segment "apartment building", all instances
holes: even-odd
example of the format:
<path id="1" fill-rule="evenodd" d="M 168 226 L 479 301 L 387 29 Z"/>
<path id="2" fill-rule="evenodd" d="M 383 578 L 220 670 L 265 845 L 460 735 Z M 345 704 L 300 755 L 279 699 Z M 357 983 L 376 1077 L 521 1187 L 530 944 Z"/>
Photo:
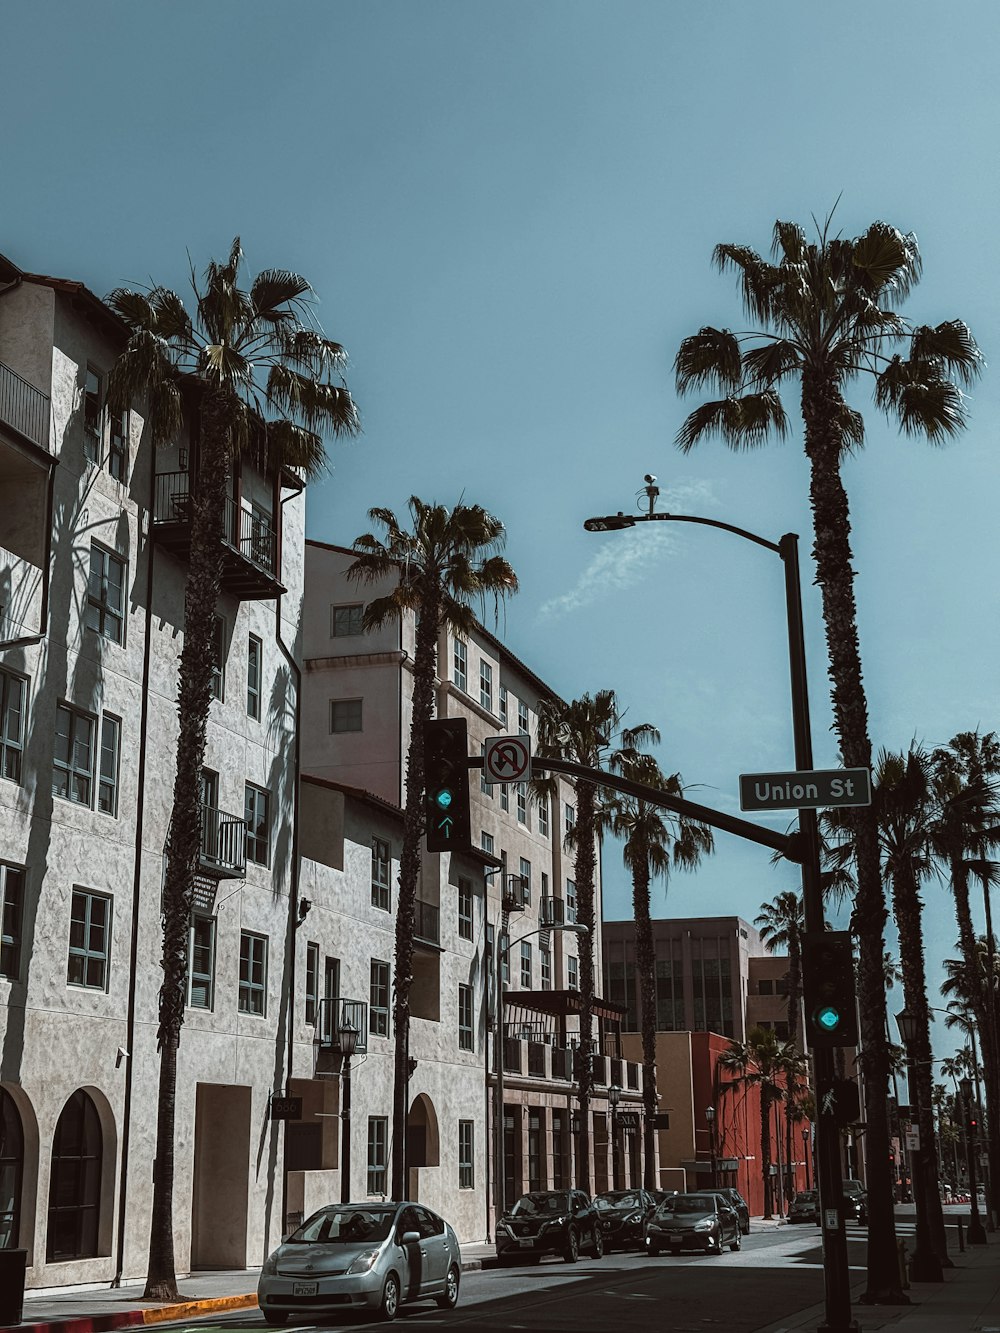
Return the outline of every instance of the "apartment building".
<path id="1" fill-rule="evenodd" d="M 558 927 L 575 922 L 576 888 L 563 836 L 575 821 L 576 797 L 572 784 L 559 778 L 551 801 L 536 802 L 524 784 L 490 784 L 482 771 L 470 772 L 473 849 L 423 857 L 420 871 L 410 1053 L 416 1063 L 410 1087 L 412 1129 L 407 1135 L 409 1191 L 459 1220 L 460 1236 L 471 1239 L 490 1227 L 486 1205 L 497 1196 L 495 1106 L 486 1107 L 484 1079 L 495 1088 L 495 974 L 499 971 L 503 1018 L 505 1199 L 511 1200 L 524 1189 L 569 1184 L 579 1130 L 574 1055 L 580 1012 L 578 938 Z M 350 582 L 345 574 L 354 557 L 346 547 L 309 540 L 306 544 L 303 650 L 302 768 L 309 782 L 400 812 L 405 798 L 405 762 L 410 732 L 415 626 L 412 615 L 368 634 L 361 627 L 366 600 L 390 589 Z M 443 631 L 439 645 L 436 714 L 466 719 L 471 754 L 484 751 L 487 737 L 508 734 L 536 735 L 538 702 L 554 692 L 480 624 L 467 638 Z M 621 1059 L 621 1007 L 599 997 L 592 1140 L 594 1188 L 608 1188 L 611 1175 L 607 1087 L 617 1083 L 638 1104 L 638 1067 Z M 391 1065 L 369 1072 L 371 1103 L 391 1108 Z M 382 933 L 395 929 L 390 892 L 373 906 Z M 370 959 L 389 966 L 385 983 L 392 992 L 390 937 L 384 934 L 383 953 Z M 450 1165 L 457 1156 L 469 1166 L 457 1191 Z M 595 975 L 601 976 L 601 938 L 595 940 Z M 596 916 L 602 915 L 599 874 Z"/>
<path id="2" fill-rule="evenodd" d="M 159 1060 L 155 1039 L 161 948 L 160 905 L 174 770 L 177 682 L 192 488 L 197 486 L 198 438 L 195 419 L 168 448 L 152 448 L 139 403 L 121 418 L 106 410 L 107 376 L 128 332 L 110 309 L 80 282 L 26 272 L 0 257 L 0 1097 L 0 1245 L 27 1248 L 29 1287 L 107 1282 L 146 1273 Z M 298 614 L 302 588 L 304 502 L 298 478 L 237 465 L 225 514 L 223 591 L 218 605 L 215 691 L 202 781 L 203 841 L 190 938 L 188 1005 L 178 1056 L 174 1213 L 177 1269 L 258 1264 L 281 1234 L 281 1125 L 269 1117 L 270 1100 L 296 1064 L 312 1069 L 312 1029 L 289 1028 L 287 994 L 296 870 L 293 841 Z"/>

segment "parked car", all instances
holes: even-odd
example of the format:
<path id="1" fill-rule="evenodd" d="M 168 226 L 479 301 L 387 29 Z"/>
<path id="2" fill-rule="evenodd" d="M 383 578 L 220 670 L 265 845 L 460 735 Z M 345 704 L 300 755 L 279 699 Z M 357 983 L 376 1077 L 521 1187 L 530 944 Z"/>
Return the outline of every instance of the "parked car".
<path id="1" fill-rule="evenodd" d="M 378 1311 L 383 1319 L 392 1320 L 402 1303 L 433 1298 L 441 1308 L 452 1309 L 458 1302 L 462 1258 L 457 1237 L 451 1225 L 423 1205 L 407 1202 L 369 1202 L 327 1206 L 314 1213 L 269 1256 L 262 1267 L 258 1287 L 258 1304 L 268 1325 L 283 1325 L 292 1314 L 299 1320 L 314 1321 L 317 1315 L 356 1306 Z"/>
<path id="2" fill-rule="evenodd" d="M 604 1242 L 600 1216 L 588 1196 L 577 1190 L 533 1191 L 521 1196 L 509 1211 L 500 1218 L 495 1228 L 495 1243 L 498 1259 L 502 1264 L 525 1256 L 538 1262 L 544 1254 L 560 1254 L 568 1263 L 576 1262 L 582 1250 L 588 1250 L 597 1259 L 604 1254 Z"/>
<path id="3" fill-rule="evenodd" d="M 631 1189 L 605 1192 L 594 1197 L 593 1204 L 600 1216 L 605 1250 L 610 1251 L 614 1246 L 643 1245 L 646 1218 L 656 1209 L 656 1202 L 651 1194 L 643 1189 Z"/>
<path id="4" fill-rule="evenodd" d="M 819 1195 L 817 1190 L 808 1190 L 796 1193 L 788 1209 L 787 1218 L 788 1223 L 809 1222 L 820 1223 Z"/>
<path id="5" fill-rule="evenodd" d="M 843 1213 L 846 1220 L 853 1220 L 862 1225 L 867 1225 L 868 1218 L 867 1209 L 867 1194 L 850 1191 L 845 1188 L 843 1199 Z"/>
<path id="6" fill-rule="evenodd" d="M 733 1187 L 726 1187 L 713 1192 L 720 1194 L 735 1210 L 739 1219 L 742 1234 L 747 1235 L 750 1231 L 750 1219 L 749 1206 L 737 1189 Z"/>
<path id="7" fill-rule="evenodd" d="M 741 1249 L 741 1233 L 737 1213 L 714 1192 L 677 1194 L 660 1205 L 647 1221 L 645 1243 L 647 1253 L 655 1257 L 668 1248 L 673 1253 L 679 1253 L 682 1248 L 701 1248 L 707 1253 L 719 1254 L 727 1243 L 734 1252 Z"/>

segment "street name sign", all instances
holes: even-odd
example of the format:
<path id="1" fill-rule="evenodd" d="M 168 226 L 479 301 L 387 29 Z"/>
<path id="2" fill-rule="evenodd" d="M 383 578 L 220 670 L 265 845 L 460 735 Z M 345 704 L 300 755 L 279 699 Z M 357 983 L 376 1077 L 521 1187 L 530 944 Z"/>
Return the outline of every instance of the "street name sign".
<path id="1" fill-rule="evenodd" d="M 871 783 L 869 770 L 864 768 L 837 770 L 808 770 L 771 773 L 743 774 L 739 775 L 740 807 L 743 811 L 762 811 L 788 809 L 865 806 L 871 804 Z"/>
<path id="2" fill-rule="evenodd" d="M 529 737 L 524 735 L 488 737 L 485 743 L 484 766 L 486 781 L 504 784 L 527 780 L 531 775 L 531 753 Z"/>

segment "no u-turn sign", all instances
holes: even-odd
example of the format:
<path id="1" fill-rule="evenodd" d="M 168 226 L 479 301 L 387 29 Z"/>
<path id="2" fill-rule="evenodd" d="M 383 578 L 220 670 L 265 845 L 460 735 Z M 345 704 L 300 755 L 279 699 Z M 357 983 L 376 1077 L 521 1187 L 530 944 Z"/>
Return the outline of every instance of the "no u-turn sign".
<path id="1" fill-rule="evenodd" d="M 492 783 L 507 783 L 524 781 L 530 778 L 531 768 L 530 738 L 524 735 L 490 737 L 485 741 L 484 769 L 486 780 Z"/>

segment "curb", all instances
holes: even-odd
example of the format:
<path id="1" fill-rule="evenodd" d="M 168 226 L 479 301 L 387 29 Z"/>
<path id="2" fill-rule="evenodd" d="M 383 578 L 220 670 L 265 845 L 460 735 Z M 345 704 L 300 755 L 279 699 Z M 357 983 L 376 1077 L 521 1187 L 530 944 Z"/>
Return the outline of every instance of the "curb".
<path id="1" fill-rule="evenodd" d="M 121 1328 L 155 1324 L 173 1320 L 198 1317 L 211 1313 L 257 1307 L 257 1297 L 255 1293 L 181 1302 L 142 1309 L 138 1308 L 101 1315 L 21 1323 L 0 1328 L 0 1333 L 104 1333 Z"/>

